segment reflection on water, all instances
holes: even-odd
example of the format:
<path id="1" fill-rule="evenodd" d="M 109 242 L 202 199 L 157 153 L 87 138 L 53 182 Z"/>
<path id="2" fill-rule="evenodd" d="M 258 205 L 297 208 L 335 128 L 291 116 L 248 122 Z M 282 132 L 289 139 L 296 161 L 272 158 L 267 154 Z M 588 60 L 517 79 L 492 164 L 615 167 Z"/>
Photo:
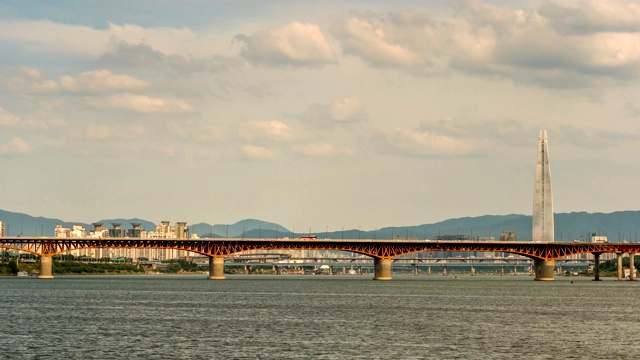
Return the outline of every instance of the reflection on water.
<path id="1" fill-rule="evenodd" d="M 458 278 L 437 276 L 395 276 L 390 282 L 373 281 L 367 276 L 229 276 L 223 281 L 209 281 L 203 276 L 70 276 L 47 280 L 18 277 L 0 277 L 0 312 L 4 329 L 0 343 L 0 358 L 53 359 L 119 359 L 126 358 L 161 359 L 177 358 L 196 359 L 421 359 L 425 358 L 492 359 L 537 358 L 541 359 L 640 358 L 640 319 L 638 299 L 640 283 L 608 281 L 596 282 L 581 277 L 572 284 L 567 278 L 559 278 L 554 282 L 534 282 L 530 277 L 462 276 Z"/>

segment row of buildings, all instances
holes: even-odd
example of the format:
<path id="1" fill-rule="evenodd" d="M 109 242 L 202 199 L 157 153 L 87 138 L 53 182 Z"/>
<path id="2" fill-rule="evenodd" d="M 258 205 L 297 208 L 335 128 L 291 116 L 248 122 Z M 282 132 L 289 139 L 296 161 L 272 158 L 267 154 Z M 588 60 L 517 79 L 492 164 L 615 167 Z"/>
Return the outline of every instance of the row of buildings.
<path id="1" fill-rule="evenodd" d="M 121 223 L 111 223 L 111 228 L 104 227 L 102 223 L 93 223 L 93 229 L 87 233 L 86 229 L 80 225 L 75 225 L 70 229 L 57 225 L 54 231 L 54 237 L 59 238 L 104 238 L 113 237 L 122 238 L 126 237 L 130 238 L 153 239 L 177 239 L 198 238 L 196 234 L 190 236 L 188 227 L 186 222 L 178 222 L 172 226 L 169 221 L 162 221 L 156 227 L 155 231 L 148 231 L 141 227 L 141 223 L 131 223 L 131 228 L 127 229 L 123 228 Z M 97 259 L 106 258 L 126 258 L 131 259 L 135 262 L 141 259 L 156 260 L 168 260 L 199 255 L 194 253 L 183 250 L 170 249 L 104 248 L 90 248 L 69 251 L 72 256 L 83 256 Z"/>

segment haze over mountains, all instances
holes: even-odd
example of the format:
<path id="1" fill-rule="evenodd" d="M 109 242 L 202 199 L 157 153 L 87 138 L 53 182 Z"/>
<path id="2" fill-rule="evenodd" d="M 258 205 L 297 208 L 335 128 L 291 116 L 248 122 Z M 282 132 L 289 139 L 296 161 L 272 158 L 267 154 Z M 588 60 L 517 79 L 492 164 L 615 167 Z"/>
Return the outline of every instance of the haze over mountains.
<path id="1" fill-rule="evenodd" d="M 509 215 L 488 215 L 476 217 L 455 218 L 435 223 L 403 226 L 386 226 L 375 229 L 337 228 L 330 225 L 322 229 L 310 228 L 301 225 L 294 228 L 256 219 L 246 219 L 233 224 L 188 224 L 191 233 L 195 233 L 202 237 L 227 237 L 268 238 L 298 237 L 302 235 L 313 234 L 321 238 L 371 238 L 380 239 L 403 238 L 431 239 L 438 235 L 465 235 L 471 237 L 493 237 L 498 238 L 503 231 L 515 232 L 519 240 L 527 240 L 531 239 L 532 220 L 530 215 L 511 214 Z M 591 233 L 608 236 L 610 241 L 626 240 L 632 242 L 637 241 L 640 221 L 640 211 L 621 211 L 610 213 L 592 213 L 580 212 L 555 214 L 555 241 L 584 240 Z M 52 236 L 56 225 L 70 228 L 74 225 L 83 225 L 88 232 L 93 228 L 92 224 L 40 217 L 36 217 L 26 214 L 0 210 L 0 220 L 6 223 L 6 236 Z M 123 228 L 131 228 L 130 223 L 140 223 L 143 228 L 154 232 L 156 224 L 150 221 L 135 218 L 133 219 L 101 219 L 96 221 L 110 228 L 112 222 L 121 223 Z"/>

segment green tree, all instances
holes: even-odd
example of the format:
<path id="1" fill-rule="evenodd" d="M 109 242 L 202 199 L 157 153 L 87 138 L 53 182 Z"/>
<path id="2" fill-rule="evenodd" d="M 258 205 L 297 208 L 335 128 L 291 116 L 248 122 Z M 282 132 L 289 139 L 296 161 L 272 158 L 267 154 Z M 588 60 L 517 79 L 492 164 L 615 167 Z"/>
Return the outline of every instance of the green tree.
<path id="1" fill-rule="evenodd" d="M 19 270 L 18 265 L 14 259 L 13 259 L 9 261 L 8 266 L 12 274 L 17 274 Z"/>

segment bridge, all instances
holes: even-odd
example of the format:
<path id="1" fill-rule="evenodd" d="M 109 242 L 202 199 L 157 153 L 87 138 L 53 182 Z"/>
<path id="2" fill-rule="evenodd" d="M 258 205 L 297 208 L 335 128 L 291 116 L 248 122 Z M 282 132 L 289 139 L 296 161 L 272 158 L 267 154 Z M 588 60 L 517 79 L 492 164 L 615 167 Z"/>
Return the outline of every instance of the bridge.
<path id="1" fill-rule="evenodd" d="M 240 239 L 236 238 L 198 239 L 156 239 L 134 238 L 66 238 L 44 237 L 1 237 L 0 247 L 32 253 L 41 257 L 39 278 L 48 279 L 53 278 L 52 267 L 52 256 L 75 250 L 90 248 L 154 248 L 184 250 L 209 256 L 209 279 L 216 280 L 224 279 L 224 258 L 230 255 L 253 250 L 321 250 L 346 251 L 374 258 L 374 280 L 391 280 L 391 268 L 393 259 L 399 256 L 419 252 L 495 252 L 515 254 L 532 259 L 534 263 L 535 280 L 553 280 L 555 260 L 577 254 L 590 253 L 594 255 L 594 270 L 595 280 L 599 280 L 599 258 L 602 253 L 616 253 L 618 264 L 618 279 L 622 279 L 622 255 L 628 253 L 630 257 L 631 277 L 635 274 L 633 263 L 635 254 L 640 251 L 640 244 L 620 243 L 578 243 L 518 241 L 514 242 L 484 241 L 389 240 L 355 239 L 330 240 L 326 239 Z"/>

